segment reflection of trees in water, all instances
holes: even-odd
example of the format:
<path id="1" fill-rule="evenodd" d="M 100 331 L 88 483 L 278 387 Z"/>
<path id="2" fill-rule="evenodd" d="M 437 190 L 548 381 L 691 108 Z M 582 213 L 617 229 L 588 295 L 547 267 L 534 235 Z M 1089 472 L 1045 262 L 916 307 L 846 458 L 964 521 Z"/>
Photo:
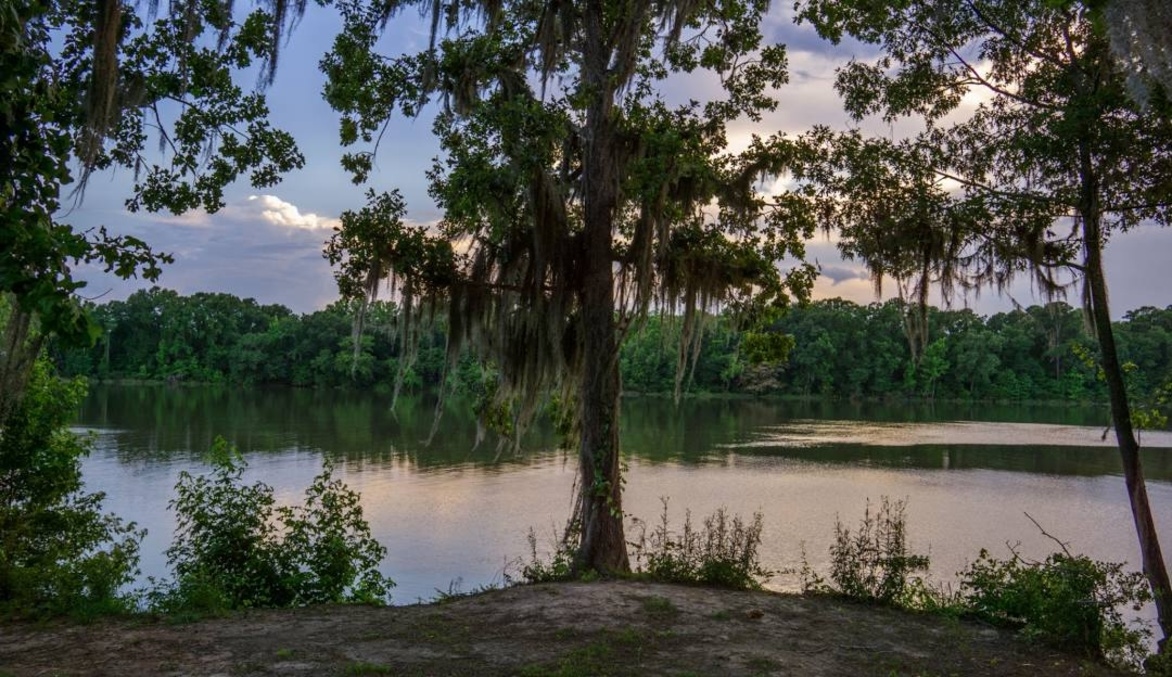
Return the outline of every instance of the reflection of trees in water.
<path id="1" fill-rule="evenodd" d="M 812 447 L 752 447 L 736 449 L 737 454 L 755 457 L 784 458 L 823 464 L 864 464 L 894 468 L 960 470 L 976 469 L 999 470 L 1039 474 L 1085 476 L 1118 475 L 1122 472 L 1117 452 L 1111 447 L 1027 446 L 946 445 L 892 446 L 872 446 L 839 443 Z M 1172 480 L 1172 452 L 1162 449 L 1148 451 L 1144 458 L 1145 470 L 1151 480 Z"/>
<path id="2" fill-rule="evenodd" d="M 466 465 L 505 468 L 557 455 L 557 437 L 545 421 L 533 426 L 525 440 L 522 454 L 499 453 L 491 435 L 478 447 L 470 403 L 448 399 L 433 442 L 425 445 L 434 425 L 435 399 L 404 396 L 393 413 L 387 397 L 361 392 L 302 389 L 242 389 L 226 387 L 93 386 L 80 414 L 81 425 L 110 429 L 121 461 L 198 458 L 218 434 L 227 437 L 247 453 L 279 453 L 293 449 L 324 451 L 369 470 L 401 460 L 424 470 Z M 1050 423 L 1068 425 L 1102 425 L 1104 413 L 1095 408 L 936 404 L 922 407 L 896 403 L 805 401 L 713 397 L 687 399 L 676 405 L 666 397 L 632 397 L 622 402 L 623 454 L 650 462 L 701 463 L 734 453 L 745 456 L 776 456 L 820 463 L 867 463 L 890 467 L 967 469 L 978 468 L 1065 475 L 1118 474 L 1118 459 L 1107 448 L 924 445 L 911 447 L 871 447 L 858 444 L 839 444 L 814 447 L 727 447 L 753 441 L 761 429 L 800 419 L 891 422 L 984 421 Z M 1147 451 L 1144 463 L 1153 479 L 1172 480 L 1172 451 Z"/>

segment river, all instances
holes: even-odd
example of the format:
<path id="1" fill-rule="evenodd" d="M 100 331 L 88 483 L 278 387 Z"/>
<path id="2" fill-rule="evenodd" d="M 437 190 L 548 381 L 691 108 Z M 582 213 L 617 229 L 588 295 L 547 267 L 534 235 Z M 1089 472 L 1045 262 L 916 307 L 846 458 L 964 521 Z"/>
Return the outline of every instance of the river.
<path id="1" fill-rule="evenodd" d="M 1006 544 L 1019 544 L 1022 555 L 1040 558 L 1054 549 L 1025 513 L 1075 550 L 1101 560 L 1138 562 L 1138 551 L 1117 455 L 1104 431 L 1105 409 L 981 404 L 919 406 L 712 398 L 687 400 L 676 406 L 666 398 L 629 398 L 623 404 L 622 433 L 627 475 L 624 510 L 634 517 L 655 522 L 667 497 L 671 519 L 679 527 L 687 509 L 697 522 L 720 506 L 747 517 L 758 511 L 765 516 L 761 555 L 767 569 L 795 570 L 805 557 L 816 570 L 825 570 L 837 516 L 853 527 L 868 504 L 884 496 L 907 501 L 909 542 L 914 550 L 931 554 L 933 579 L 947 582 L 985 547 L 999 558 L 1009 555 Z M 450 401 L 436 424 L 434 403 L 407 397 L 391 412 L 387 397 L 374 394 L 310 390 L 93 386 L 76 425 L 94 433 L 93 451 L 82 467 L 87 489 L 107 492 L 105 508 L 149 529 L 143 548 L 142 576 L 166 577 L 165 551 L 174 527 L 167 505 L 180 471 L 202 472 L 201 455 L 219 434 L 238 445 L 250 465 L 245 478 L 271 484 L 279 501 L 296 502 L 327 456 L 334 458 L 341 477 L 359 492 L 375 536 L 389 549 L 383 570 L 395 580 L 394 602 L 409 603 L 498 583 L 527 557 L 530 527 L 547 550 L 569 512 L 576 465 L 546 426 L 534 426 L 521 453 L 498 449 L 492 438 L 476 445 L 477 431 L 464 403 Z M 1143 438 L 1149 491 L 1166 553 L 1172 548 L 1172 432 L 1145 432 Z M 792 591 L 799 583 L 794 573 L 774 577 L 766 587 Z"/>

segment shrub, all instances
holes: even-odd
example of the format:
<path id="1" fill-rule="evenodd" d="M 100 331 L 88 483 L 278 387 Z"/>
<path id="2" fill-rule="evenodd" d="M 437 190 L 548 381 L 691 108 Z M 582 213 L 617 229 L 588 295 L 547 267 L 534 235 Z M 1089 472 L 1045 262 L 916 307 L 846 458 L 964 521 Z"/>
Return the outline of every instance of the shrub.
<path id="1" fill-rule="evenodd" d="M 373 539 L 359 503 L 359 496 L 334 477 L 329 462 L 308 489 L 302 506 L 276 506 L 272 487 L 260 481 L 248 486 L 241 481 L 247 462 L 224 440 L 218 437 L 211 452 L 212 474 L 197 477 L 183 471 L 176 486 L 177 497 L 170 504 L 177 517 L 176 535 L 167 555 L 176 580 L 153 593 L 155 607 L 168 612 L 212 612 L 251 607 L 279 607 L 339 601 L 385 602 L 393 582 L 379 573 L 377 567 L 387 550 Z"/>
<path id="2" fill-rule="evenodd" d="M 633 545 L 637 572 L 659 581 L 742 589 L 758 589 L 772 574 L 760 565 L 758 553 L 763 525 L 762 513 L 755 513 L 751 522 L 745 523 L 739 515 L 729 516 L 726 509 L 722 507 L 705 519 L 703 531 L 697 531 L 692 524 L 690 511 L 686 512 L 683 530 L 677 534 L 671 530 L 668 517 L 668 501 L 665 497 L 659 522 L 649 536 L 644 525 L 638 540 Z"/>
<path id="3" fill-rule="evenodd" d="M 853 533 L 836 518 L 835 541 L 830 548 L 831 570 L 831 584 L 812 574 L 808 565 L 803 566 L 803 586 L 809 591 L 837 593 L 854 599 L 906 606 L 923 606 L 925 602 L 911 603 L 914 598 L 932 597 L 921 578 L 912 574 L 928 569 L 929 557 L 909 552 L 906 540 L 905 501 L 892 502 L 883 496 L 878 510 L 873 513 L 869 500 L 857 530 Z"/>
<path id="4" fill-rule="evenodd" d="M 138 572 L 139 545 L 145 532 L 113 515 L 102 513 L 103 493 L 84 494 L 79 460 L 89 452 L 89 440 L 70 432 L 67 427 L 85 394 L 84 380 L 58 380 L 46 360 L 35 364 L 24 395 L 0 426 L 0 612 L 20 616 L 50 616 L 67 614 L 84 618 L 102 614 L 127 612 L 134 607 L 134 600 L 122 591 Z"/>
<path id="5" fill-rule="evenodd" d="M 1044 561 L 1026 561 L 1015 552 L 1010 560 L 996 560 L 983 549 L 977 560 L 961 573 L 961 591 L 968 611 L 986 621 L 1018 629 L 1021 635 L 1122 666 L 1137 667 L 1146 653 L 1147 627 L 1129 626 L 1119 610 L 1126 606 L 1138 611 L 1152 597 L 1143 577 L 1139 572 L 1124 572 L 1121 564 L 1094 561 L 1082 555 L 1075 556 L 1064 550 L 1047 557 Z"/>
<path id="6" fill-rule="evenodd" d="M 1094 561 L 1082 555 L 1073 555 L 1061 541 L 1062 552 L 1052 554 L 1043 561 L 1027 561 L 1011 548 L 1013 558 L 1003 561 L 992 558 L 985 549 L 965 571 L 960 572 L 960 590 L 954 593 L 934 588 L 914 573 L 928 568 L 928 557 L 907 552 L 905 503 L 883 500 L 878 511 L 873 514 L 869 503 L 858 529 L 853 533 L 836 520 L 834 544 L 830 548 L 831 570 L 829 583 L 813 573 L 808 563 L 802 565 L 803 586 L 806 591 L 839 594 L 856 599 L 885 603 L 909 609 L 972 616 L 1002 626 L 1015 628 L 1026 638 L 1042 641 L 1066 650 L 1079 652 L 1124 668 L 1138 668 L 1145 659 L 1150 632 L 1145 625 L 1126 623 L 1120 610 L 1128 606 L 1137 612 L 1152 597 L 1141 573 L 1123 571 L 1123 564 Z M 1158 675 L 1158 658 L 1149 664 L 1149 673 Z"/>

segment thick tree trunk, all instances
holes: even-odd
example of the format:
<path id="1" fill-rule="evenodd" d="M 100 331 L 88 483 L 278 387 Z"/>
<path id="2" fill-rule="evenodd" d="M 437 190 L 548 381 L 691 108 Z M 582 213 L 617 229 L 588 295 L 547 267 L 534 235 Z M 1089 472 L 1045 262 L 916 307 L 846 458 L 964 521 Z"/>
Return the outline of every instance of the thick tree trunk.
<path id="1" fill-rule="evenodd" d="M 574 568 L 609 573 L 630 571 L 624 534 L 618 426 L 620 380 L 618 370 L 613 281 L 613 223 L 618 190 L 613 119 L 613 85 L 609 81 L 609 53 L 602 38 L 602 3 L 598 0 L 588 0 L 585 13 L 585 40 L 582 76 L 591 95 L 585 125 L 584 190 L 584 219 L 581 303 L 584 360 L 580 400 L 581 427 L 577 524 L 581 534 Z"/>
<path id="2" fill-rule="evenodd" d="M 619 378 L 615 356 L 615 335 L 611 281 L 608 269 L 606 276 L 598 270 L 587 283 L 583 296 L 584 348 L 585 365 L 580 396 L 581 424 L 579 471 L 578 523 L 580 539 L 576 562 L 578 571 L 593 570 L 602 573 L 627 572 L 629 568 L 623 524 L 621 466 L 619 451 Z"/>
<path id="3" fill-rule="evenodd" d="M 1100 347 L 1102 366 L 1109 395 L 1112 419 L 1123 468 L 1129 500 L 1140 546 L 1143 571 L 1153 592 L 1159 625 L 1163 636 L 1159 642 L 1159 652 L 1164 653 L 1172 628 L 1172 588 L 1161 550 L 1144 479 L 1139 445 L 1134 434 L 1129 403 L 1110 318 L 1107 291 L 1101 253 L 1102 246 L 1100 225 L 1097 210 L 1091 209 L 1089 219 L 1084 213 L 1085 272 L 1091 303 L 1090 313 Z"/>

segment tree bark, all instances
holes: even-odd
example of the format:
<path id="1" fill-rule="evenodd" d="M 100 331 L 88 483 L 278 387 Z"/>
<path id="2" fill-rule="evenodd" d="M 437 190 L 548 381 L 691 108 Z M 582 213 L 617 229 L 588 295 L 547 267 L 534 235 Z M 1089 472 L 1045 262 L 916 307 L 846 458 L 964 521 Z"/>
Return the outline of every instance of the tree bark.
<path id="1" fill-rule="evenodd" d="M 1172 628 L 1172 591 L 1146 489 L 1139 446 L 1134 433 L 1128 396 L 1111 323 L 1102 257 L 1101 217 L 1097 205 L 1097 191 L 1093 180 L 1084 175 L 1084 204 L 1089 207 L 1083 213 L 1085 272 L 1090 298 L 1090 312 L 1100 349 L 1103 372 L 1108 391 L 1113 425 L 1121 458 L 1128 496 L 1141 551 L 1142 568 L 1152 590 L 1162 636 L 1158 644 L 1158 652 L 1164 653 Z"/>
<path id="2" fill-rule="evenodd" d="M 584 216 L 581 304 L 583 343 L 583 371 L 579 405 L 581 420 L 577 522 L 580 540 L 574 563 L 577 571 L 593 570 L 604 574 L 630 571 L 623 524 L 621 467 L 618 428 L 620 381 L 618 369 L 613 280 L 613 220 L 618 197 L 613 110 L 613 85 L 609 80 L 609 53 L 602 38 L 603 7 L 600 0 L 588 0 L 584 13 L 585 43 L 582 75 L 590 96 L 585 124 L 583 188 Z"/>
<path id="3" fill-rule="evenodd" d="M 33 314 L 22 310 L 14 295 L 7 299 L 10 305 L 9 316 L 0 335 L 0 387 L 0 430 L 2 430 L 9 415 L 23 396 L 30 375 L 44 341 L 44 336 L 33 331 Z"/>

